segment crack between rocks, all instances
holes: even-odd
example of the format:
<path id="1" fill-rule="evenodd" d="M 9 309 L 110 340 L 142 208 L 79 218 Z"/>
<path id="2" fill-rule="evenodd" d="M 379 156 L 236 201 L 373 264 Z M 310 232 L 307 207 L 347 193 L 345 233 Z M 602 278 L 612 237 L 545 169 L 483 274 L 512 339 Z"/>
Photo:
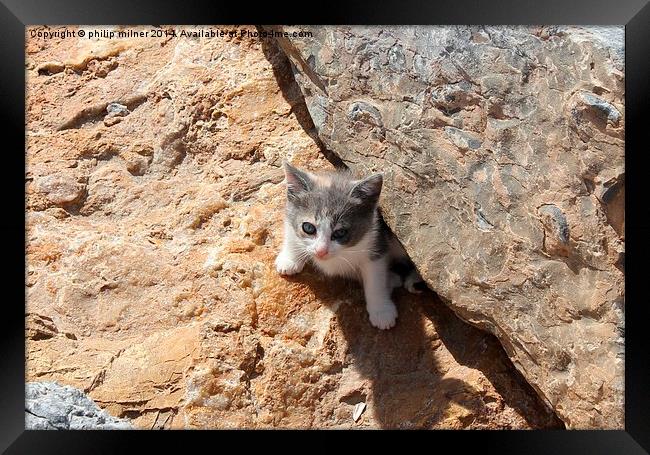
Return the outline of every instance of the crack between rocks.
<path id="1" fill-rule="evenodd" d="M 53 427 L 58 430 L 65 430 L 68 429 L 64 427 L 62 428 L 56 425 L 47 418 L 47 417 L 39 415 L 33 412 L 26 408 L 25 407 L 25 412 L 38 418 L 42 419 L 46 421 Z"/>
<path id="2" fill-rule="evenodd" d="M 107 115 L 106 109 L 108 105 L 114 102 L 124 105 L 131 111 L 133 110 L 142 104 L 147 101 L 147 94 L 135 94 L 121 99 L 106 102 L 102 102 L 82 109 L 76 113 L 70 118 L 64 121 L 60 126 L 56 128 L 56 131 L 61 131 L 69 129 L 77 129 L 87 123 L 96 122 Z"/>
<path id="3" fill-rule="evenodd" d="M 126 350 L 123 348 L 118 350 L 117 354 L 114 354 L 105 366 L 101 368 L 100 372 L 97 373 L 88 387 L 84 388 L 84 392 L 87 394 L 104 383 L 106 373 L 111 366 L 114 361 Z"/>

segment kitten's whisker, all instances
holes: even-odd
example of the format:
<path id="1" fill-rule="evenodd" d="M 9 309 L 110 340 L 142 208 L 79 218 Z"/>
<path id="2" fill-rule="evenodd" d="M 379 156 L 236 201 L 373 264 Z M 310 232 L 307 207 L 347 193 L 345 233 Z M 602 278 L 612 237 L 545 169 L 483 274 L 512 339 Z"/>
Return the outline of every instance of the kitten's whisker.
<path id="1" fill-rule="evenodd" d="M 297 260 L 301 262 L 302 261 L 306 259 L 310 256 L 308 252 L 303 252 L 303 253 L 298 256 L 297 255 Z"/>
<path id="2" fill-rule="evenodd" d="M 345 260 L 345 261 L 350 267 L 350 269 L 351 271 L 356 273 L 356 269 L 355 268 L 349 260 L 343 256 L 340 256 L 341 259 Z"/>
<path id="3" fill-rule="evenodd" d="M 304 248 L 300 247 L 294 247 L 296 248 L 291 248 L 291 252 L 296 253 L 301 255 L 304 254 L 310 254 Z"/>
<path id="4" fill-rule="evenodd" d="M 310 254 L 308 251 L 299 245 L 289 245 L 289 249 L 293 256 L 294 256 L 294 260 L 298 262 L 302 262 L 309 258 Z"/>

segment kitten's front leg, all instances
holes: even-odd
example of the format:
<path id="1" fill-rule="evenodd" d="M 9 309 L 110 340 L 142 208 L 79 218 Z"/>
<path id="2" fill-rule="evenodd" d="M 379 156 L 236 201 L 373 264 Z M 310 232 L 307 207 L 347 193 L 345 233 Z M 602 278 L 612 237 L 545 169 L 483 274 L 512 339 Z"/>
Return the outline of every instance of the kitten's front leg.
<path id="1" fill-rule="evenodd" d="M 390 297 L 391 290 L 388 284 L 388 257 L 386 256 L 375 261 L 368 261 L 361 269 L 364 291 L 366 302 L 366 306 L 371 324 L 380 329 L 388 329 L 394 326 L 398 315 L 396 307 Z"/>
<path id="2" fill-rule="evenodd" d="M 275 261 L 276 269 L 281 275 L 291 275 L 299 273 L 303 269 L 306 259 L 303 255 L 302 260 L 298 255 L 298 248 L 289 230 L 291 228 L 285 225 L 285 239 L 282 248 Z"/>

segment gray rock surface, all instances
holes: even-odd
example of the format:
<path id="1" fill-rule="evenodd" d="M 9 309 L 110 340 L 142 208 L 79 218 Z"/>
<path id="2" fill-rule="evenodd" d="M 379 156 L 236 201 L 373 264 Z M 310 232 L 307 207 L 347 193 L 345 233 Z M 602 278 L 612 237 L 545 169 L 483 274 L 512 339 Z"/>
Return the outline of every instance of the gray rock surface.
<path id="1" fill-rule="evenodd" d="M 131 429 L 132 427 L 128 420 L 116 418 L 101 409 L 87 396 L 81 391 L 73 387 L 60 385 L 54 382 L 27 382 L 26 386 L 25 415 L 25 428 L 29 430 L 88 430 Z"/>
<path id="2" fill-rule="evenodd" d="M 624 95 L 623 28 L 529 27 L 300 27 L 294 29 L 313 31 L 313 37 L 276 39 L 290 59 L 321 141 L 358 173 L 385 172 L 382 211 L 428 283 L 462 318 L 497 335 L 516 367 L 570 428 L 622 428 L 624 384 Z"/>

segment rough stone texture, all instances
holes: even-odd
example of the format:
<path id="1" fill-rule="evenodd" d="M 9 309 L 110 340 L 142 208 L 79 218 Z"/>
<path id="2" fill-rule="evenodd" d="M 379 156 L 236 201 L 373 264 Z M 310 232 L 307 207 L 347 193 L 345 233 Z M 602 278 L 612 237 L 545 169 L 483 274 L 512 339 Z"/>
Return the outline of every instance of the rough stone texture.
<path id="1" fill-rule="evenodd" d="M 251 38 L 76 39 L 46 41 L 27 37 L 27 304 L 26 309 L 27 381 L 53 380 L 81 389 L 110 414 L 130 419 L 136 428 L 310 428 L 531 428 L 563 426 L 515 371 L 495 338 L 462 322 L 430 293 L 415 297 L 402 292 L 396 294 L 401 317 L 396 328 L 386 332 L 371 328 L 364 308 L 362 291 L 357 283 L 326 280 L 310 270 L 288 280 L 277 275 L 272 263 L 281 243 L 282 212 L 285 199 L 281 158 L 313 170 L 331 167 L 319 147 L 312 124 L 287 61 L 274 43 Z M 354 406 L 363 401 L 368 405 L 356 423 L 352 417 Z"/>
<path id="2" fill-rule="evenodd" d="M 60 385 L 54 382 L 28 382 L 26 386 L 25 423 L 25 430 L 83 430 L 92 429 L 101 430 L 128 429 L 132 428 L 128 420 L 115 418 L 109 415 L 106 411 L 102 410 L 89 398 L 81 391 L 73 387 Z"/>
<path id="3" fill-rule="evenodd" d="M 384 171 L 385 183 L 382 206 L 387 222 L 401 240 L 431 287 L 464 319 L 495 334 L 518 369 L 570 428 L 623 428 L 624 364 L 624 97 L 623 28 L 509 27 L 296 27 L 313 32 L 313 38 L 277 38 L 294 64 L 294 72 L 322 142 L 358 172 Z"/>

